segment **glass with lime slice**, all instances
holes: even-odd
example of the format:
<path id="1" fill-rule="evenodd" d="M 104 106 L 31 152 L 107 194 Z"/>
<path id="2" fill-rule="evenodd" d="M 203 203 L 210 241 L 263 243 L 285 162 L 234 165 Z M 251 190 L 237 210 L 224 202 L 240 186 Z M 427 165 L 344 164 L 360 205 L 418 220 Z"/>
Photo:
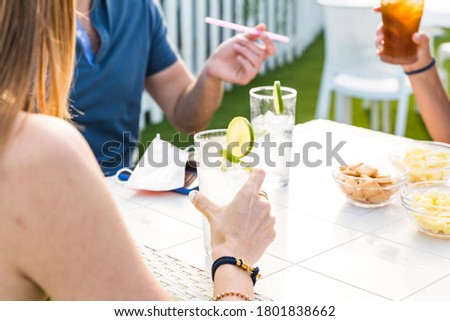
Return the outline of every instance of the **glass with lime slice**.
<path id="1" fill-rule="evenodd" d="M 266 179 L 264 185 L 265 189 L 277 188 L 287 185 L 289 180 L 289 163 L 291 156 L 292 133 L 295 121 L 295 117 L 297 93 L 295 89 L 281 86 L 280 81 L 275 81 L 273 86 L 256 87 L 250 90 L 250 104 L 251 122 L 253 126 L 255 139 L 255 152 L 258 156 L 259 164 L 266 172 Z"/>
<path id="2" fill-rule="evenodd" d="M 228 129 L 219 129 L 200 132 L 194 136 L 195 148 L 195 157 L 199 182 L 199 188 L 201 192 L 218 205 L 224 205 L 230 202 L 248 179 L 251 170 L 246 163 L 242 161 L 252 150 L 254 143 L 254 137 L 253 128 L 250 122 L 246 119 L 242 117 L 236 117 L 229 124 Z M 211 256 L 211 247 L 210 230 L 208 221 L 202 215 L 202 220 L 204 239 L 204 246 L 207 254 Z"/>

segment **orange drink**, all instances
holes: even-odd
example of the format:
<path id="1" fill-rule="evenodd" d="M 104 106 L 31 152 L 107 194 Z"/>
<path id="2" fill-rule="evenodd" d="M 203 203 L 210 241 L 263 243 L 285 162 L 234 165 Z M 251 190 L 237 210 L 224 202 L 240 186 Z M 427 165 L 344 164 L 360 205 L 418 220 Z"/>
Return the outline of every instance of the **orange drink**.
<path id="1" fill-rule="evenodd" d="M 394 64 L 409 64 L 417 61 L 417 46 L 412 40 L 412 35 L 418 31 L 424 5 L 424 0 L 381 0 L 381 8 L 383 24 L 384 42 L 384 48 L 381 57 L 383 61 Z"/>

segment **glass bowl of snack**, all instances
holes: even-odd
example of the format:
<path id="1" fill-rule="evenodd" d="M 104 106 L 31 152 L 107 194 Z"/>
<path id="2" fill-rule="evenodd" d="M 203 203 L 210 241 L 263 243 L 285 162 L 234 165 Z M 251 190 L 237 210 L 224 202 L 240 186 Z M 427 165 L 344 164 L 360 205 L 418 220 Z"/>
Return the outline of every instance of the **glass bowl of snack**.
<path id="1" fill-rule="evenodd" d="M 401 194 L 402 204 L 407 211 L 410 218 L 420 231 L 428 235 L 439 238 L 450 239 L 450 183 L 445 181 L 429 181 L 410 184 L 403 188 Z"/>
<path id="2" fill-rule="evenodd" d="M 350 159 L 345 159 L 347 165 L 343 166 L 333 166 L 332 173 L 333 178 L 350 203 L 358 207 L 373 208 L 385 206 L 391 203 L 398 195 L 402 187 L 408 182 L 409 174 L 409 168 L 402 162 L 388 159 L 372 157 L 358 157 Z"/>
<path id="3" fill-rule="evenodd" d="M 448 144 L 436 142 L 423 141 L 413 143 L 403 144 L 397 148 L 395 152 L 391 153 L 393 157 L 404 162 L 410 168 L 410 183 L 429 181 L 434 181 L 447 180 L 450 176 L 450 145 Z"/>

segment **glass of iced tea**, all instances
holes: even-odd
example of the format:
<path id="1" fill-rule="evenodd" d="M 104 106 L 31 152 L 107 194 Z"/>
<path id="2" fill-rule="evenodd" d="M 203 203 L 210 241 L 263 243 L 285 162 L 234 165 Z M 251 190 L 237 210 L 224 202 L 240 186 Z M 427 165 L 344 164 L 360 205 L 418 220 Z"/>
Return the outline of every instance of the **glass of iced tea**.
<path id="1" fill-rule="evenodd" d="M 381 10 L 383 23 L 384 43 L 384 48 L 380 58 L 384 61 L 393 64 L 410 64 L 417 61 L 417 46 L 412 40 L 412 35 L 418 31 L 424 5 L 424 0 L 381 0 Z"/>

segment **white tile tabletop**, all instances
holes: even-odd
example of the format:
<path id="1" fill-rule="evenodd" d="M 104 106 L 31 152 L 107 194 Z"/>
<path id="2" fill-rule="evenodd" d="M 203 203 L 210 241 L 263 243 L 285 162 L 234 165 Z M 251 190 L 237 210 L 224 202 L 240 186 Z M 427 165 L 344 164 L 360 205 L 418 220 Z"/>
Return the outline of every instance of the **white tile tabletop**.
<path id="1" fill-rule="evenodd" d="M 283 209 L 273 212 L 277 220 L 275 228 L 277 233 L 276 239 L 269 247 L 266 252 L 272 255 L 286 260 L 293 263 L 297 263 L 322 253 L 363 235 L 362 233 L 312 216 L 301 214 L 295 210 Z"/>
<path id="2" fill-rule="evenodd" d="M 450 259 L 450 240 L 444 240 L 431 237 L 424 234 L 418 231 L 408 217 L 406 217 L 397 222 L 389 225 L 373 233 L 374 234 L 380 237 L 424 251 L 432 254 Z"/>
<path id="3" fill-rule="evenodd" d="M 297 266 L 293 266 L 274 274 L 267 278 L 259 280 L 254 290 L 274 300 L 305 302 L 317 302 L 354 301 L 364 300 L 373 301 L 386 300 L 386 299 L 366 291 L 310 270 Z"/>
<path id="4" fill-rule="evenodd" d="M 186 242 L 202 236 L 202 230 L 198 228 L 152 210 L 144 207 L 127 211 L 123 213 L 126 225 L 137 242 L 150 246 L 156 250 L 160 250 Z"/>
<path id="5" fill-rule="evenodd" d="M 396 243 L 391 242 L 371 235 L 367 235 L 301 263 L 300 265 L 346 283 L 387 298 L 394 300 L 400 300 L 448 275 L 450 271 L 450 260 L 440 257 Z"/>
<path id="6" fill-rule="evenodd" d="M 450 301 L 450 291 L 448 290 L 450 287 L 450 274 L 444 278 L 439 280 L 425 288 L 411 295 L 410 297 L 406 298 L 406 301 Z"/>
<path id="7" fill-rule="evenodd" d="M 314 169 L 301 164 L 291 169 L 289 186 L 278 190 L 267 190 L 277 221 L 276 225 L 277 237 L 258 264 L 264 277 L 257 283 L 256 291 L 275 300 L 298 300 L 302 299 L 323 300 L 450 300 L 450 241 L 435 239 L 421 234 L 409 220 L 398 199 L 386 207 L 375 209 L 362 209 L 348 203 L 331 178 L 331 170 L 325 163 Z M 130 190 L 114 182 L 113 178 L 108 178 L 107 183 L 132 235 L 138 242 L 202 269 L 209 270 L 210 262 L 204 251 L 201 224 L 201 214 L 196 211 L 186 196 L 170 192 L 156 193 Z M 313 141 L 323 144 L 324 148 L 309 154 L 310 159 L 325 159 L 327 132 L 331 133 L 333 147 L 341 141 L 347 141 L 339 154 L 343 156 L 355 154 L 368 156 L 385 155 L 409 139 L 323 120 L 317 120 L 295 126 L 293 152 L 302 153 L 306 143 Z"/>

